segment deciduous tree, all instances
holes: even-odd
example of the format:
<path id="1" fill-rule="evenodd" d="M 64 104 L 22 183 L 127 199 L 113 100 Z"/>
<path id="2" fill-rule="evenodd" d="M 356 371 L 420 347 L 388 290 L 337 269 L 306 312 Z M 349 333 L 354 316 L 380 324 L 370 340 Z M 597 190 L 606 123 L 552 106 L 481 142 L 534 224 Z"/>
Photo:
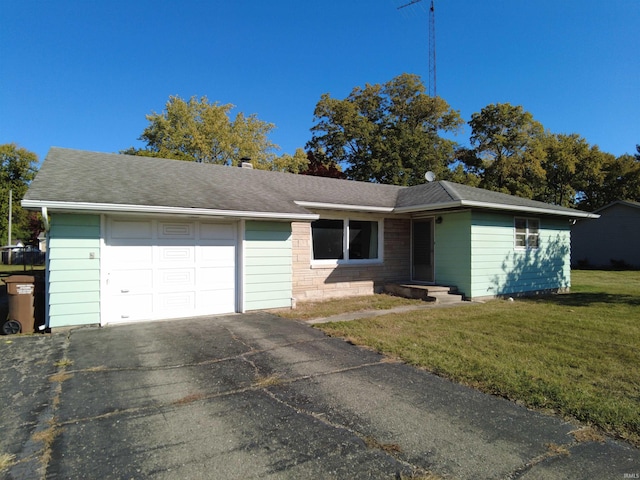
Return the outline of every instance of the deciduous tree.
<path id="1" fill-rule="evenodd" d="M 545 135 L 544 128 L 529 112 L 525 112 L 521 106 L 515 106 L 506 103 L 488 105 L 479 112 L 473 114 L 469 123 L 472 131 L 470 141 L 472 148 L 459 151 L 458 159 L 466 164 L 467 168 L 480 177 L 480 187 L 528 198 L 535 198 L 541 191 L 545 178 L 545 173 L 542 163 L 545 155 L 543 142 Z"/>
<path id="2" fill-rule="evenodd" d="M 575 207 L 576 197 L 576 174 L 580 169 L 582 165 L 589 161 L 590 147 L 585 139 L 576 134 L 567 135 L 563 134 L 549 134 L 544 140 L 544 158 L 542 162 L 542 167 L 546 173 L 544 187 L 536 199 L 550 203 L 567 207 Z"/>
<path id="3" fill-rule="evenodd" d="M 345 179 L 346 175 L 335 161 L 328 160 L 319 152 L 308 151 L 307 156 L 308 160 L 307 169 L 299 173 L 304 175 L 330 177 L 331 178 Z"/>
<path id="4" fill-rule="evenodd" d="M 274 159 L 272 165 L 271 170 L 293 173 L 301 173 L 307 170 L 309 164 L 309 160 L 303 148 L 297 148 L 293 156 L 286 153 Z"/>
<path id="5" fill-rule="evenodd" d="M 12 240 L 13 244 L 17 239 L 26 240 L 30 235 L 27 214 L 20 206 L 20 202 L 27 190 L 29 183 L 35 176 L 38 160 L 36 154 L 18 146 L 13 143 L 0 145 L 0 244 L 6 244 L 8 237 L 9 191 L 12 191 Z"/>
<path id="6" fill-rule="evenodd" d="M 347 98 L 341 100 L 324 93 L 316 106 L 314 113 L 315 124 L 311 129 L 313 135 L 307 147 L 314 154 L 345 167 L 345 174 L 351 179 L 398 185 L 412 185 L 424 182 L 424 173 L 430 169 L 441 179 L 449 178 L 451 172 L 448 168 L 454 159 L 455 142 L 441 137 L 440 133 L 457 133 L 463 122 L 458 112 L 453 110 L 442 98 L 428 96 L 418 75 L 403 74 L 386 83 L 354 88 Z"/>
<path id="7" fill-rule="evenodd" d="M 280 147 L 270 141 L 268 136 L 275 127 L 270 123 L 258 119 L 256 115 L 246 116 L 239 112 L 232 121 L 229 115 L 234 106 L 229 104 L 210 103 L 206 97 L 193 97 L 186 101 L 177 96 L 171 96 L 166 104 L 164 112 L 151 114 L 146 116 L 149 123 L 139 138 L 147 144 L 143 149 L 130 148 L 121 153 L 168 158 L 190 161 L 230 165 L 237 165 L 242 158 L 251 158 L 255 167 L 270 169 L 276 156 L 274 152 Z"/>

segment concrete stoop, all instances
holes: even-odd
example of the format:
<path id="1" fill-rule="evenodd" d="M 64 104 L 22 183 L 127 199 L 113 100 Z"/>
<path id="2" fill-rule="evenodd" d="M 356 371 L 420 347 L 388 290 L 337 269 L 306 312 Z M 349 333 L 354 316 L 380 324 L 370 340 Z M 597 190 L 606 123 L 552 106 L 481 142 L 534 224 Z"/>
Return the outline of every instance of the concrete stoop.
<path id="1" fill-rule="evenodd" d="M 453 286 L 430 285 L 407 283 L 402 284 L 386 284 L 384 287 L 385 292 L 395 295 L 407 298 L 420 299 L 429 302 L 444 303 L 454 303 L 463 301 L 463 296 L 457 293 L 457 287 Z"/>

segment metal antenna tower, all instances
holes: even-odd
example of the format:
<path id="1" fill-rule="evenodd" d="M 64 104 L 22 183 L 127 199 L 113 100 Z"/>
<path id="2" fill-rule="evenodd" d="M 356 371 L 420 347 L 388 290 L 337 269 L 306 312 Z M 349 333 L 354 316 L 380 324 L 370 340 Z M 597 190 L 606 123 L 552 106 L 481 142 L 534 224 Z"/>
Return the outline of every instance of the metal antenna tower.
<path id="1" fill-rule="evenodd" d="M 435 21 L 435 7 L 434 0 L 431 0 L 429 11 L 429 90 L 429 95 L 433 97 L 437 97 L 436 80 L 436 44 Z M 397 8 L 402 9 L 420 2 L 423 0 L 413 0 Z"/>

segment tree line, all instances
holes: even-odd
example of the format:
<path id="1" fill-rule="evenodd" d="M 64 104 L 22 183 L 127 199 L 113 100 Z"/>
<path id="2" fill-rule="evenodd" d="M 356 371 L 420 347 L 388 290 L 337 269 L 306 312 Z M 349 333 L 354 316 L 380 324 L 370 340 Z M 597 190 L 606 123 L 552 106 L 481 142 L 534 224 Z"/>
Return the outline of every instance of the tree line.
<path id="1" fill-rule="evenodd" d="M 521 107 L 503 103 L 491 104 L 473 114 L 467 123 L 471 131 L 467 147 L 451 139 L 460 132 L 466 122 L 443 98 L 429 96 L 419 76 L 404 73 L 385 83 L 355 87 L 346 98 L 340 99 L 324 93 L 315 106 L 310 140 L 293 154 L 277 155 L 279 147 L 268 138 L 276 126 L 253 115 L 237 114 L 232 118 L 233 105 L 210 101 L 205 97 L 193 97 L 187 100 L 171 95 L 161 113 L 153 112 L 145 117 L 149 123 L 138 139 L 145 145 L 141 148 L 130 147 L 119 153 L 237 166 L 244 158 L 250 158 L 255 168 L 408 186 L 423 183 L 425 172 L 432 171 L 439 180 L 448 180 L 563 206 L 592 211 L 617 200 L 640 201 L 640 145 L 636 145 L 636 153 L 616 156 L 602 151 L 577 134 L 551 133 Z M 7 238 L 8 196 L 11 189 L 13 198 L 13 238 L 35 242 L 39 231 L 38 216 L 21 210 L 20 201 L 36 172 L 38 162 L 35 154 L 14 144 L 0 145 L 0 244 Z"/>
<path id="2" fill-rule="evenodd" d="M 247 117 L 240 113 L 231 119 L 232 104 L 210 103 L 206 97 L 184 100 L 178 97 L 170 97 L 163 112 L 147 115 L 148 125 L 139 138 L 146 145 L 141 148 L 129 148 L 121 153 L 232 165 L 236 165 L 244 158 L 250 158 L 256 168 L 408 186 L 423 183 L 425 172 L 432 171 L 438 179 L 452 181 L 564 206 L 593 210 L 619 199 L 640 201 L 640 146 L 636 146 L 637 154 L 616 157 L 593 146 L 577 134 L 558 134 L 550 132 L 521 106 L 499 103 L 486 106 L 467 121 L 471 131 L 468 146 L 462 146 L 450 138 L 460 132 L 465 122 L 443 98 L 429 96 L 419 76 L 411 74 L 402 74 L 385 83 L 355 87 L 345 99 L 339 99 L 323 94 L 315 107 L 310 141 L 292 155 L 276 155 L 278 147 L 268 139 L 275 126 L 252 115 Z"/>

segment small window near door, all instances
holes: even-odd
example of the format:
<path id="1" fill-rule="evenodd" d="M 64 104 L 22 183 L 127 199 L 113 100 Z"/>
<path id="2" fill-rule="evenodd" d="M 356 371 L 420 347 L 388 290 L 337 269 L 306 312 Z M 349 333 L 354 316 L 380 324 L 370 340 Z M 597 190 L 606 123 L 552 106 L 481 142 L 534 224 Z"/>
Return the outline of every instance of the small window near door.
<path id="1" fill-rule="evenodd" d="M 523 218 L 515 218 L 515 248 L 520 249 L 537 249 L 539 246 L 539 219 Z"/>

